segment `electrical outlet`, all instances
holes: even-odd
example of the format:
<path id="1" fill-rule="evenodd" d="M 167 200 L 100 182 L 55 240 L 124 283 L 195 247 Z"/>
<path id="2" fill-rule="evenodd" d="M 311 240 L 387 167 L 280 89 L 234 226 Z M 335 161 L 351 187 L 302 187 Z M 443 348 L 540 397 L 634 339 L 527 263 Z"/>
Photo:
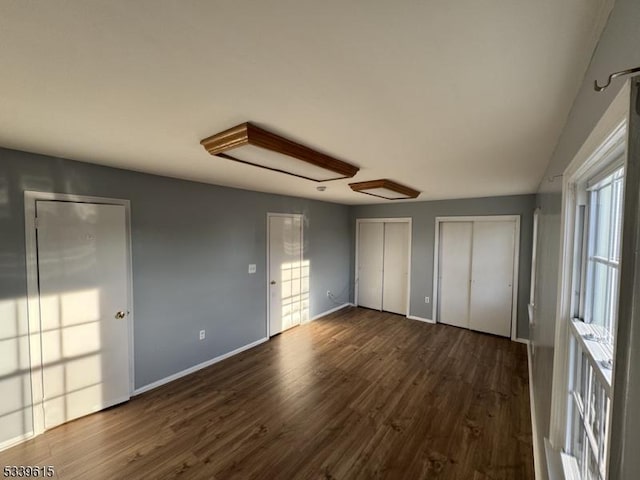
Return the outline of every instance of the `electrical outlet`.
<path id="1" fill-rule="evenodd" d="M 204 340 L 205 338 L 206 333 L 205 330 L 201 330 L 199 333 L 199 340 Z"/>
<path id="2" fill-rule="evenodd" d="M 329 299 L 332 295 L 332 294 L 330 290 L 327 290 L 327 294 L 326 294 Z"/>
<path id="3" fill-rule="evenodd" d="M 428 304 L 430 303 L 430 297 L 426 296 L 425 297 L 425 303 Z"/>
<path id="4" fill-rule="evenodd" d="M 255 274 L 256 272 L 256 264 L 249 264 L 248 269 L 248 273 L 251 274 Z"/>

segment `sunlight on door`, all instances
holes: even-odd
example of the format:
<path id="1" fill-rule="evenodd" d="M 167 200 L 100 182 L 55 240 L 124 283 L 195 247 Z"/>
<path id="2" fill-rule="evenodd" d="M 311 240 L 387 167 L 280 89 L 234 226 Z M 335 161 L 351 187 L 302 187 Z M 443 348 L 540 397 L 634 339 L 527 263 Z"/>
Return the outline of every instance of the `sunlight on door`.
<path id="1" fill-rule="evenodd" d="M 43 384 L 46 414 L 45 419 L 46 427 L 51 427 L 87 413 L 87 408 L 91 411 L 99 410 L 103 403 L 102 381 L 100 305 L 99 290 L 94 288 L 83 291 L 44 296 L 41 297 Z"/>
<path id="2" fill-rule="evenodd" d="M 283 263 L 281 266 L 281 297 L 282 313 L 281 311 L 283 330 L 309 320 L 309 279 L 310 263 L 308 259 L 302 261 Z"/>
<path id="3" fill-rule="evenodd" d="M 294 214 L 268 214 L 268 241 L 269 299 L 268 332 L 270 336 L 276 335 L 309 319 L 309 273 L 310 265 L 309 261 L 304 259 L 303 226 L 304 219 L 302 215 Z"/>

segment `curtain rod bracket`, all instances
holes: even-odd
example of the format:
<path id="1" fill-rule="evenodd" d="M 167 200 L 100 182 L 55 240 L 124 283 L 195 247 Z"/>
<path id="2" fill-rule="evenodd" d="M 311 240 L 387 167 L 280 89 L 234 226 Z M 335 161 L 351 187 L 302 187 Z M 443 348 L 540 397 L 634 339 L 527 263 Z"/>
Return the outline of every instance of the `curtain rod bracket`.
<path id="1" fill-rule="evenodd" d="M 606 84 L 602 85 L 599 85 L 597 80 L 594 81 L 594 90 L 597 92 L 602 92 L 610 85 L 612 80 L 618 77 L 632 74 L 640 72 L 640 67 L 637 67 L 625 70 L 616 72 L 609 75 Z"/>

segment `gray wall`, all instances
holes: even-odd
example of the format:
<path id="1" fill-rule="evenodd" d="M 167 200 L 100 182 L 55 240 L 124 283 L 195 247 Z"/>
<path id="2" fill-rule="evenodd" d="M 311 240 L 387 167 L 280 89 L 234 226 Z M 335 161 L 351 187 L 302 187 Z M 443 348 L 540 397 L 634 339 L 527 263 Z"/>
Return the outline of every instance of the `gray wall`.
<path id="1" fill-rule="evenodd" d="M 342 301 L 348 301 L 352 235 L 348 206 L 253 192 L 184 181 L 9 150 L 0 149 L 0 316 L 0 433 L 0 443 L 31 427 L 30 409 L 23 410 L 29 397 L 26 309 L 25 239 L 24 232 L 24 190 L 32 190 L 129 199 L 131 203 L 134 305 L 135 313 L 135 386 L 140 387 L 263 338 L 266 332 L 266 212 L 289 212 L 305 214 L 305 255 L 310 261 L 310 317 L 331 309 L 337 305 L 325 296 L 327 289 L 335 292 Z M 207 339 L 201 342 L 197 339 L 199 329 L 207 329 Z M 257 274 L 248 276 L 249 263 L 257 263 Z"/>
<path id="2" fill-rule="evenodd" d="M 537 201 L 541 209 L 540 223 L 544 226 L 541 230 L 540 240 L 542 247 L 537 270 L 540 278 L 537 301 L 538 307 L 536 325 L 531 337 L 536 352 L 533 367 L 533 377 L 538 435 L 538 444 L 542 445 L 543 437 L 548 436 L 549 430 L 555 323 L 555 312 L 560 241 L 560 192 L 561 181 L 547 182 L 546 177 L 562 174 L 622 86 L 624 80 L 616 80 L 608 90 L 597 94 L 593 89 L 593 81 L 598 78 L 602 83 L 611 72 L 640 65 L 640 3 L 636 0 L 617 0 L 588 69 L 541 185 Z M 640 444 L 640 431 L 635 430 L 632 446 Z M 636 403 L 640 400 L 636 391 Z"/>
<path id="3" fill-rule="evenodd" d="M 435 218 L 439 216 L 494 215 L 521 215 L 518 309 L 518 324 L 517 333 L 520 338 L 528 338 L 528 323 L 527 308 L 530 282 L 533 212 L 535 208 L 535 195 L 521 195 L 498 197 L 436 201 L 378 204 L 353 207 L 351 212 L 354 241 L 352 248 L 355 249 L 355 218 L 390 217 L 412 217 L 412 250 L 410 314 L 421 318 L 433 319 L 433 298 L 429 304 L 425 304 L 424 296 L 433 297 L 433 270 L 435 227 Z M 352 286 L 355 272 L 351 271 Z"/>

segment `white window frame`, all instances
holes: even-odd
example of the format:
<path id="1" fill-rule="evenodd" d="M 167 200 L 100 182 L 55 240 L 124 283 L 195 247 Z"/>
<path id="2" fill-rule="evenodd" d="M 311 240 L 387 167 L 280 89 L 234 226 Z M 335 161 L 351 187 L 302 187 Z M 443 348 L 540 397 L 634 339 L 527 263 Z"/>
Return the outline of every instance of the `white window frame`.
<path id="1" fill-rule="evenodd" d="M 611 184 L 612 192 L 612 202 L 610 206 L 610 217 L 609 222 L 613 220 L 615 212 L 613 210 L 615 203 L 614 193 L 615 191 L 615 183 L 624 179 L 624 160 L 621 156 L 619 159 L 613 161 L 609 168 L 606 168 L 602 175 L 598 175 L 586 187 L 589 198 L 587 203 L 588 205 L 587 213 L 590 218 L 598 217 L 590 212 L 596 207 L 593 203 L 594 198 L 599 195 L 600 190 Z M 591 250 L 584 253 L 584 266 L 582 275 L 587 282 L 582 289 L 586 290 L 590 290 L 591 286 L 588 282 L 593 275 L 589 270 L 599 264 L 617 271 L 617 279 L 619 282 L 620 271 L 621 265 L 619 260 L 601 257 L 595 251 Z M 579 313 L 586 322 L 593 322 L 592 298 L 582 298 Z M 585 226 L 588 231 L 584 233 L 590 240 L 593 240 L 591 247 L 595 245 L 597 239 L 593 239 L 595 226 L 595 222 L 591 222 Z M 617 327 L 617 324 L 612 324 L 605 327 L 607 334 L 613 334 Z M 603 185 L 604 180 L 612 177 L 612 175 L 622 170 L 621 178 L 615 178 Z M 610 233 L 614 233 L 613 229 L 614 225 L 609 224 Z M 622 224 L 622 209 L 618 214 Z M 622 182 L 621 191 L 623 195 L 624 192 L 624 182 Z M 617 313 L 617 309 L 613 316 L 615 317 Z M 620 230 L 619 235 L 623 233 Z M 616 242 L 616 239 L 611 240 Z M 621 247 L 621 240 L 619 244 Z"/>
<path id="2" fill-rule="evenodd" d="M 583 218 L 577 220 L 581 229 L 575 232 L 576 263 L 574 267 L 572 317 L 569 322 L 569 375 L 565 449 L 567 453 L 574 454 L 573 447 L 581 444 L 582 469 L 585 474 L 593 452 L 601 477 L 605 479 L 608 458 L 611 406 L 613 401 L 612 370 L 604 365 L 613 360 L 613 344 L 599 341 L 596 337 L 615 338 L 615 323 L 608 329 L 593 323 L 590 314 L 594 291 L 592 267 L 597 263 L 611 267 L 619 285 L 620 272 L 619 263 L 596 257 L 594 251 L 601 227 L 611 233 L 612 224 L 596 227 L 600 207 L 593 190 L 602 186 L 602 179 L 609 178 L 616 172 L 624 169 L 624 140 L 605 153 L 600 162 L 606 165 L 602 173 L 581 184 L 576 197 L 577 207 L 584 209 Z M 612 275 L 607 271 L 607 283 L 604 293 L 614 305 L 613 317 L 617 314 L 618 292 L 612 296 L 609 284 Z M 614 219 L 616 201 L 612 186 L 609 222 Z M 576 464 L 574 468 L 580 474 L 580 459 L 566 456 Z M 622 207 L 617 215 L 622 227 Z M 608 246 L 617 239 L 607 238 Z M 624 178 L 623 170 L 618 178 Z M 612 178 L 611 185 L 618 181 Z"/>
<path id="3" fill-rule="evenodd" d="M 557 457 L 567 447 L 568 436 L 568 387 L 570 383 L 569 346 L 573 299 L 572 287 L 573 283 L 576 247 L 575 242 L 575 230 L 579 190 L 577 186 L 592 178 L 615 158 L 622 155 L 626 162 L 627 154 L 626 148 L 630 85 L 627 81 L 563 174 L 561 225 L 561 243 L 559 263 L 558 299 L 557 304 L 553 380 L 549 443 Z M 555 459 L 548 459 L 548 464 L 555 463 Z"/>

